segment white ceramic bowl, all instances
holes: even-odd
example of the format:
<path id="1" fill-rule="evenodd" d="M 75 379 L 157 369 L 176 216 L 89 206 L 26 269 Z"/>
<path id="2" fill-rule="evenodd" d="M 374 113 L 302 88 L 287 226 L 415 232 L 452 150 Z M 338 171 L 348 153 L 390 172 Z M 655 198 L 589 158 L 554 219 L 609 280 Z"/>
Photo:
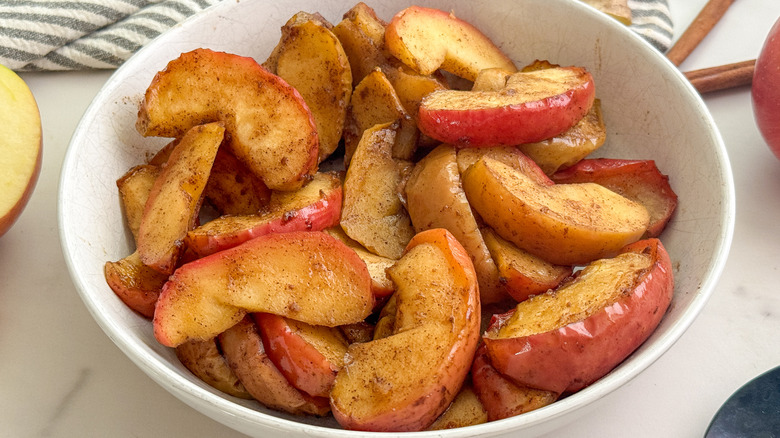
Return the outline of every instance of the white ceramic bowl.
<path id="1" fill-rule="evenodd" d="M 542 409 L 501 421 L 437 433 L 412 433 L 408 436 L 491 436 L 522 431 L 525 437 L 547 432 L 587 412 L 589 404 L 629 381 L 662 355 L 692 323 L 713 290 L 725 262 L 733 231 L 735 206 L 733 182 L 724 144 L 702 100 L 671 63 L 638 36 L 610 18 L 571 0 L 492 1 L 488 0 L 417 0 L 417 4 L 453 11 L 491 36 L 520 66 L 540 58 L 561 64 L 586 66 L 594 75 L 608 130 L 607 143 L 597 154 L 619 158 L 654 159 L 679 195 L 679 209 L 662 237 L 675 266 L 676 292 L 669 312 L 649 340 L 614 371 L 590 387 Z M 319 12 L 334 23 L 355 3 L 341 0 L 294 0 L 278 1 L 226 0 L 153 41 L 114 73 L 86 112 L 73 137 L 62 168 L 59 205 L 62 248 L 72 276 L 83 301 L 106 334 L 140 368 L 179 399 L 219 422 L 253 436 L 266 436 L 270 431 L 291 436 L 353 437 L 365 434 L 340 430 L 332 419 L 297 418 L 265 409 L 254 402 L 229 398 L 197 380 L 178 361 L 172 352 L 155 341 L 150 323 L 126 308 L 106 285 L 103 275 L 104 262 L 122 258 L 132 251 L 132 240 L 124 226 L 115 180 L 163 142 L 142 138 L 133 127 L 140 99 L 154 74 L 182 52 L 201 47 L 233 52 L 263 61 L 278 40 L 280 27 L 297 11 Z M 381 18 L 387 19 L 412 2 L 400 0 L 369 1 Z"/>

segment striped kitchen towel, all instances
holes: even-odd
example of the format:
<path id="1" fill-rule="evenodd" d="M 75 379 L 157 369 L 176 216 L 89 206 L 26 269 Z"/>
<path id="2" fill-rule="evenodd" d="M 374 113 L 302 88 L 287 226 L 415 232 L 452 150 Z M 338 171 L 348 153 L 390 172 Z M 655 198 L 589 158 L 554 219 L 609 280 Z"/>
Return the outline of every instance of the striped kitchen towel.
<path id="1" fill-rule="evenodd" d="M 195 13 L 221 0 L 0 0 L 0 63 L 16 71 L 107 69 L 116 68 L 137 50 L 161 33 Z M 667 0 L 628 0 L 632 15 L 631 28 L 655 45 L 661 51 L 668 49 L 672 39 L 672 25 Z"/>

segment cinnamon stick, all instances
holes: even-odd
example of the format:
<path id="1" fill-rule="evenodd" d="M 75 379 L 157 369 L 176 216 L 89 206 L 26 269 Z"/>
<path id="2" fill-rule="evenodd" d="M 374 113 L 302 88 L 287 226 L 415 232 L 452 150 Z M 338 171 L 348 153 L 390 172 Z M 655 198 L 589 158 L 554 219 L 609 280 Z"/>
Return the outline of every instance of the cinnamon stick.
<path id="1" fill-rule="evenodd" d="M 722 90 L 751 84 L 754 72 L 756 60 L 750 60 L 741 62 L 691 71 L 684 73 L 693 86 L 702 94 L 714 91 Z"/>
<path id="2" fill-rule="evenodd" d="M 669 50 L 666 55 L 674 65 L 679 66 L 698 45 L 721 18 L 734 0 L 710 0 L 704 7 L 686 30 Z"/>

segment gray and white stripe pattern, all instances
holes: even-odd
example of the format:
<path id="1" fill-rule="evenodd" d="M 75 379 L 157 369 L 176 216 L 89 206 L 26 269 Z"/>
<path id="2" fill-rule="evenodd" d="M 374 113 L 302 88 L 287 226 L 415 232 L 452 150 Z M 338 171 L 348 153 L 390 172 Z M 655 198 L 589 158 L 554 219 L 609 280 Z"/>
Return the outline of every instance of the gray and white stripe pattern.
<path id="1" fill-rule="evenodd" d="M 195 13 L 221 0 L 0 0 L 0 64 L 18 71 L 108 69 L 116 68 L 141 47 L 161 33 Z M 663 53 L 671 46 L 673 31 L 667 0 L 627 0 L 632 12 L 632 29 L 649 41 Z"/>
<path id="2" fill-rule="evenodd" d="M 628 0 L 628 5 L 632 12 L 632 20 L 631 29 L 641 35 L 661 52 L 666 52 L 671 46 L 673 38 L 673 24 L 667 0 Z"/>
<path id="3" fill-rule="evenodd" d="M 156 36 L 193 14 L 217 2 L 219 0 L 0 0 L 0 63 L 16 71 L 104 69 L 116 68 L 133 53 Z"/>

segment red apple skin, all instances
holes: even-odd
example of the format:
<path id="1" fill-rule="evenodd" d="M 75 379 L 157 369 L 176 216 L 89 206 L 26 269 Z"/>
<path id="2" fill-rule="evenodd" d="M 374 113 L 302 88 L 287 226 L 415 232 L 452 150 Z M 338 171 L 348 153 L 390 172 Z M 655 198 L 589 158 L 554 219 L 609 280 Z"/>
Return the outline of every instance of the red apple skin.
<path id="1" fill-rule="evenodd" d="M 648 252 L 653 257 L 654 263 L 638 280 L 634 289 L 617 301 L 583 320 L 549 331 L 525 337 L 497 339 L 483 336 L 491 362 L 497 370 L 519 384 L 558 393 L 570 393 L 582 389 L 608 373 L 646 340 L 661 321 L 671 301 L 674 283 L 670 259 L 660 240 L 653 238 L 639 241 L 626 246 L 621 252 Z M 488 332 L 513 314 L 513 309 L 506 313 L 493 316 Z"/>
<path id="2" fill-rule="evenodd" d="M 596 159 L 584 159 L 572 166 L 559 171 L 552 175 L 552 180 L 556 183 L 574 183 L 593 182 L 601 185 L 645 206 L 650 214 L 650 222 L 645 233 L 644 238 L 658 237 L 665 228 L 677 207 L 678 197 L 670 185 L 668 176 L 661 173 L 653 160 L 634 160 L 600 158 Z"/>
<path id="3" fill-rule="evenodd" d="M 559 394 L 553 392 L 534 389 L 518 385 L 499 373 L 491 364 L 483 343 L 477 350 L 471 370 L 473 390 L 481 402 L 488 416 L 488 421 L 494 421 L 518 415 L 550 404 L 557 400 Z"/>
<path id="4" fill-rule="evenodd" d="M 234 247 L 256 237 L 273 233 L 282 233 L 300 231 L 320 231 L 338 224 L 341 213 L 342 201 L 342 188 L 338 186 L 328 191 L 317 201 L 307 206 L 294 210 L 277 210 L 265 215 L 257 215 L 254 220 L 248 220 L 249 216 L 225 216 L 214 220 L 224 222 L 226 232 L 202 233 L 197 229 L 189 232 L 186 238 L 187 247 L 191 249 L 201 257 Z M 230 222 L 239 221 L 243 222 L 231 229 Z"/>
<path id="5" fill-rule="evenodd" d="M 769 32 L 756 61 L 751 90 L 753 109 L 756 122 L 760 132 L 772 152 L 780 159 L 780 18 L 769 31 Z"/>
<path id="6" fill-rule="evenodd" d="M 256 313 L 252 315 L 259 329 L 265 350 L 271 360 L 292 385 L 312 396 L 328 397 L 337 373 L 341 366 L 329 360 L 311 343 L 293 329 L 285 318 L 278 315 L 266 313 Z M 346 339 L 342 339 L 344 344 L 336 346 L 346 352 L 347 346 Z M 340 334 L 337 328 L 317 327 L 322 330 L 335 330 Z"/>
<path id="7" fill-rule="evenodd" d="M 588 112 L 595 98 L 595 86 L 592 76 L 584 69 L 573 67 L 564 67 L 570 69 L 576 69 L 583 79 L 579 85 L 559 94 L 520 104 L 504 105 L 471 109 L 447 108 L 429 108 L 424 98 L 418 113 L 418 128 L 425 134 L 442 142 L 456 145 L 460 147 L 478 147 L 509 146 L 542 141 L 560 134 L 573 126 Z M 439 93 L 449 92 L 445 90 Z"/>

